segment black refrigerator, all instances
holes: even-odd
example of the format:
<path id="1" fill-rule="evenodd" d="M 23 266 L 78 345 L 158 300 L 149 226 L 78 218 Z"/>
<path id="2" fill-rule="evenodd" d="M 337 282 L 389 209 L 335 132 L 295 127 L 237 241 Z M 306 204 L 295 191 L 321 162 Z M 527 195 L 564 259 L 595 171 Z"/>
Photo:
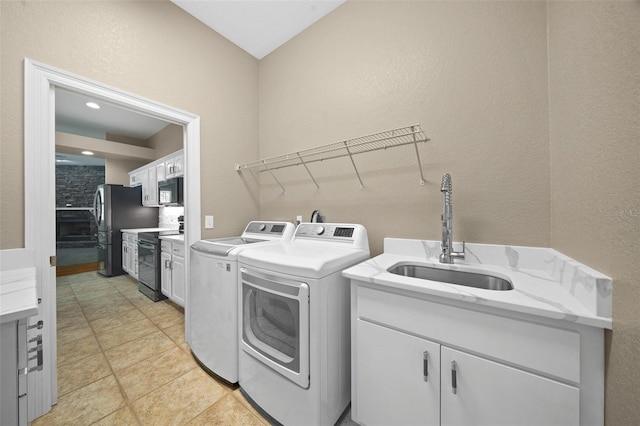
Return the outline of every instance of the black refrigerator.
<path id="1" fill-rule="evenodd" d="M 122 267 L 122 238 L 121 229 L 142 228 L 154 228 L 158 226 L 158 207 L 142 207 L 142 187 L 126 187 L 122 185 L 104 184 L 98 186 L 94 197 L 93 212 L 98 230 L 98 247 L 99 273 L 105 276 L 115 276 L 124 274 Z"/>

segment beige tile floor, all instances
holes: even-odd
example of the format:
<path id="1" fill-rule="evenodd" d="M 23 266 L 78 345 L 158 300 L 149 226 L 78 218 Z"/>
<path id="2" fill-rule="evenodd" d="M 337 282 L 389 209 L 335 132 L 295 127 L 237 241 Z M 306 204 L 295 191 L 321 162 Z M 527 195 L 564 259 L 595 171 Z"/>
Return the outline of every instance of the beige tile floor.
<path id="1" fill-rule="evenodd" d="M 127 276 L 106 278 L 94 272 L 57 278 L 58 404 L 48 413 L 32 422 L 31 426 L 52 425 L 174 425 L 178 424 L 201 425 L 252 425 L 261 426 L 269 424 L 246 401 L 239 390 L 209 376 L 196 364 L 184 339 L 184 310 L 168 301 L 154 303 L 137 291 L 137 282 Z"/>

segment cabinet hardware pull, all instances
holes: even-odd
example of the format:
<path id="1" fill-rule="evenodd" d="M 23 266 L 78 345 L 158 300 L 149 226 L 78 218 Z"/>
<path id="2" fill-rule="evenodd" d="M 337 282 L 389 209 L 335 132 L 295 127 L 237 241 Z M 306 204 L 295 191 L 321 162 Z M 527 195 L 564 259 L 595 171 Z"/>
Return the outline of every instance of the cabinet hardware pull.
<path id="1" fill-rule="evenodd" d="M 43 320 L 39 320 L 37 323 L 27 327 L 27 330 L 30 330 L 35 328 L 40 329 L 44 328 L 43 327 Z"/>
<path id="2" fill-rule="evenodd" d="M 428 351 L 425 351 L 423 354 L 423 378 L 425 382 L 428 382 L 428 361 L 429 355 Z"/>
<path id="3" fill-rule="evenodd" d="M 451 368 L 452 390 L 453 394 L 457 394 L 457 364 L 454 360 L 453 362 L 452 360 L 451 367 Z"/>

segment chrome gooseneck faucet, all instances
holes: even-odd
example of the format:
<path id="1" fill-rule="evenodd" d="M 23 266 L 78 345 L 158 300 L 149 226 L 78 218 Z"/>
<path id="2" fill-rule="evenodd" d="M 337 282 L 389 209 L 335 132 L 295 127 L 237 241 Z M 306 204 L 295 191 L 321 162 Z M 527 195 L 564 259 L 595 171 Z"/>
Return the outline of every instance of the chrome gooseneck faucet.
<path id="1" fill-rule="evenodd" d="M 452 213 L 452 203 L 451 199 L 452 195 L 452 182 L 450 174 L 445 173 L 442 180 L 441 191 L 443 195 L 442 234 L 442 242 L 441 244 L 442 252 L 439 259 L 441 263 L 453 263 L 454 259 L 465 259 L 465 243 L 463 242 L 462 252 L 455 252 L 453 249 L 452 222 L 453 218 Z"/>

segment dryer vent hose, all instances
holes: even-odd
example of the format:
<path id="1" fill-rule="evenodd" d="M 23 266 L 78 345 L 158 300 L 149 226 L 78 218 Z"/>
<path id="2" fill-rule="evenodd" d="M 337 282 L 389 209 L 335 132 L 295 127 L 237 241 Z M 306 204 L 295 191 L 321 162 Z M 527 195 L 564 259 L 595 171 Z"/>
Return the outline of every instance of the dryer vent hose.
<path id="1" fill-rule="evenodd" d="M 311 216 L 310 222 L 313 223 L 322 223 L 322 219 L 318 210 L 314 210 Z"/>

